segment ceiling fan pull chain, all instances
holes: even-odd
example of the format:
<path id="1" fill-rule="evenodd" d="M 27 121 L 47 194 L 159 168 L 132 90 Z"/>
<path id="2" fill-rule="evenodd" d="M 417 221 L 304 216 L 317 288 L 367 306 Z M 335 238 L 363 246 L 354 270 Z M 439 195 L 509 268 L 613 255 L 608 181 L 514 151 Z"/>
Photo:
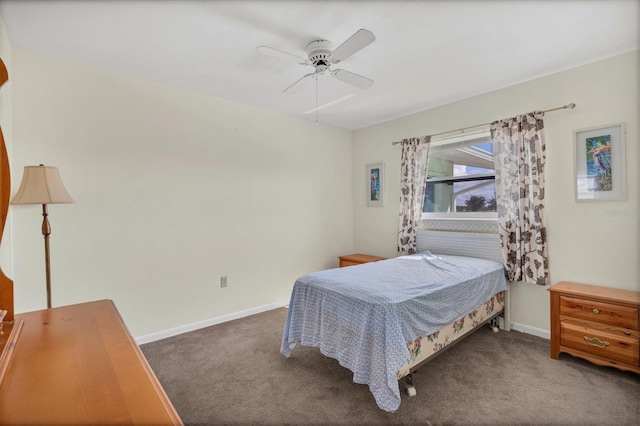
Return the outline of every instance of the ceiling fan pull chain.
<path id="1" fill-rule="evenodd" d="M 319 121 L 318 120 L 318 75 L 316 72 L 315 76 L 316 94 L 316 109 L 315 113 L 316 115 L 316 123 L 314 124 L 318 125 Z"/>

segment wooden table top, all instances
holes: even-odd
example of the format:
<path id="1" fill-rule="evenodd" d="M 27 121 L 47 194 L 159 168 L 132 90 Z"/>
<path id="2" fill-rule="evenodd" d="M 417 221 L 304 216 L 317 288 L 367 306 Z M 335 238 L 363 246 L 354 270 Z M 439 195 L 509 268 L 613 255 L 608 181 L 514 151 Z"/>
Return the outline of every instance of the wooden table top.
<path id="1" fill-rule="evenodd" d="M 183 424 L 134 340 L 129 334 L 112 300 L 97 301 L 15 315 L 24 322 L 0 387 L 0 424 L 169 424 Z"/>
<path id="2" fill-rule="evenodd" d="M 365 263 L 368 262 L 373 262 L 387 259 L 385 257 L 356 253 L 347 255 L 339 256 L 339 259 L 349 261 Z"/>
<path id="3" fill-rule="evenodd" d="M 640 306 L 640 292 L 631 290 L 604 287 L 564 281 L 551 286 L 548 290 L 553 293 L 558 292 L 580 296 L 594 297 L 599 299 L 620 302 L 625 302 L 634 305 Z"/>

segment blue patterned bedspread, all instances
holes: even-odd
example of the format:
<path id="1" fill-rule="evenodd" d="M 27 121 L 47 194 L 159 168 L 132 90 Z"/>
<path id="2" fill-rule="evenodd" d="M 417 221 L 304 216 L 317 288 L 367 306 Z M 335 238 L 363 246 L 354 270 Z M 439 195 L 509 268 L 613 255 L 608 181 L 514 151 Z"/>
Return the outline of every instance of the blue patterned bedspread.
<path id="1" fill-rule="evenodd" d="M 297 341 L 306 346 L 318 347 L 324 355 L 338 360 L 340 364 L 354 372 L 353 382 L 368 385 L 379 407 L 393 413 L 401 405 L 397 371 L 411 359 L 406 343 L 436 331 L 467 314 L 477 306 L 507 288 L 504 267 L 499 262 L 460 256 L 438 255 L 423 253 L 354 266 L 320 271 L 302 276 L 294 284 L 284 330 L 281 353 L 290 357 Z"/>

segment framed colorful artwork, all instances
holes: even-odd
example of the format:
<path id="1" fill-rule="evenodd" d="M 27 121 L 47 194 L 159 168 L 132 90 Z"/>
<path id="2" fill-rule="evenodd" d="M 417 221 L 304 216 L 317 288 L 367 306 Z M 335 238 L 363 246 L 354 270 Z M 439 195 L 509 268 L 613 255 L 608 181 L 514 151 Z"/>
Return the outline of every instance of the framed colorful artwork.
<path id="1" fill-rule="evenodd" d="M 599 201 L 626 200 L 625 131 L 624 122 L 610 125 L 589 128 L 574 131 L 574 156 L 575 184 L 576 200 L 581 201 Z"/>
<path id="2" fill-rule="evenodd" d="M 367 206 L 383 206 L 384 169 L 384 163 L 378 163 L 376 164 L 368 164 L 366 173 L 367 175 L 366 179 L 367 183 Z"/>

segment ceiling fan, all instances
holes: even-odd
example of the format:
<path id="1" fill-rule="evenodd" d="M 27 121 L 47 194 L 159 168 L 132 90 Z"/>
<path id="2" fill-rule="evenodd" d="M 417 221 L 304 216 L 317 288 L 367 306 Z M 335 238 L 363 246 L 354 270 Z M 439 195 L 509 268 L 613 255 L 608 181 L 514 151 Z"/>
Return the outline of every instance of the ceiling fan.
<path id="1" fill-rule="evenodd" d="M 336 64 L 348 58 L 370 44 L 375 40 L 375 36 L 371 31 L 364 29 L 360 29 L 348 39 L 335 49 L 332 49 L 332 43 L 323 39 L 311 41 L 306 47 L 307 58 L 288 53 L 271 47 L 263 46 L 258 47 L 257 51 L 263 54 L 274 57 L 291 61 L 303 65 L 310 65 L 314 67 L 315 71 L 307 74 L 286 88 L 283 92 L 288 94 L 293 93 L 300 87 L 300 83 L 307 79 L 328 73 L 333 77 L 344 82 L 363 89 L 370 87 L 375 82 L 366 77 L 341 69 L 331 70 L 331 65 Z"/>

